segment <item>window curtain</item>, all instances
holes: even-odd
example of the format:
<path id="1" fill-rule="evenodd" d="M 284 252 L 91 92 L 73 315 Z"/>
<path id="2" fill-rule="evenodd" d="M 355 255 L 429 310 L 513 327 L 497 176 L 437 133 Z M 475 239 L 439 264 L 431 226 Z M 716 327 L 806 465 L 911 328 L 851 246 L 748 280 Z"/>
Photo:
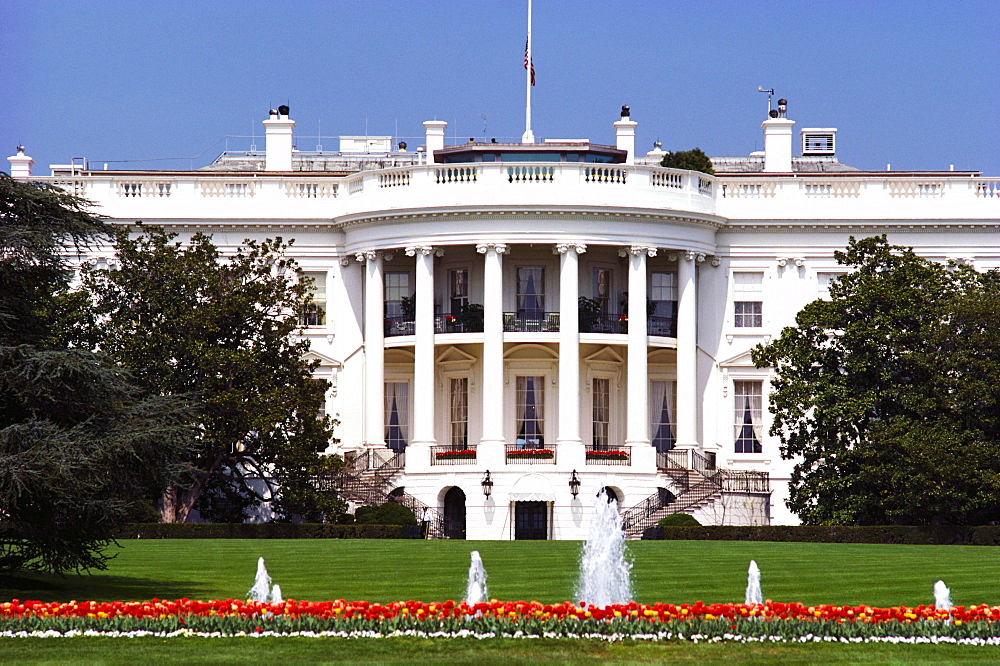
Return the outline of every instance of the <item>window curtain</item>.
<path id="1" fill-rule="evenodd" d="M 385 441 L 389 447 L 398 453 L 405 449 L 408 441 L 407 433 L 408 421 L 408 384 L 404 382 L 386 382 L 385 387 L 385 398 L 386 430 Z"/>
<path id="2" fill-rule="evenodd" d="M 658 451 L 663 452 L 673 449 L 675 442 L 673 415 L 675 411 L 675 382 L 655 380 L 650 382 L 650 415 L 652 419 L 653 427 L 652 440 Z"/>

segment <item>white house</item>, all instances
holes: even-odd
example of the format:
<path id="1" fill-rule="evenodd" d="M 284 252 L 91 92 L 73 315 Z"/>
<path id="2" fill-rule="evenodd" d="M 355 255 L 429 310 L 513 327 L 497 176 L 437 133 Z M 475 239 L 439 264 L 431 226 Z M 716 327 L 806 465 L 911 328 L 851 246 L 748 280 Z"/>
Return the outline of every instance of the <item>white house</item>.
<path id="1" fill-rule="evenodd" d="M 391 145 L 391 137 L 343 137 L 339 152 L 300 152 L 293 149 L 294 123 L 283 106 L 265 119 L 266 151 L 223 156 L 201 171 L 95 171 L 83 164 L 55 165 L 47 179 L 96 202 L 97 211 L 122 224 L 143 220 L 183 234 L 208 231 L 224 249 L 247 238 L 290 237 L 303 273 L 317 280 L 313 304 L 301 317 L 322 377 L 332 382 L 326 409 L 341 420 L 335 452 L 350 459 L 352 474 L 337 483 L 356 504 L 393 497 L 433 516 L 432 534 L 475 539 L 584 538 L 595 493 L 609 487 L 618 499 L 632 537 L 667 513 L 685 511 L 710 524 L 795 523 L 784 502 L 792 463 L 781 459 L 767 409 L 769 370 L 754 368 L 748 351 L 775 336 L 842 271 L 832 256 L 853 236 L 879 234 L 935 260 L 959 259 L 984 269 L 1000 267 L 1000 180 L 966 172 L 865 172 L 837 160 L 835 128 L 800 129 L 800 150 L 783 102 L 762 124 L 765 150 L 747 157 L 713 157 L 716 175 L 660 168 L 661 149 L 637 156 L 628 107 L 614 124 L 613 146 L 581 140 L 445 145 L 446 122 L 425 122 L 426 144 L 415 151 Z M 21 149 L 10 159 L 12 175 L 29 178 L 33 161 Z"/>

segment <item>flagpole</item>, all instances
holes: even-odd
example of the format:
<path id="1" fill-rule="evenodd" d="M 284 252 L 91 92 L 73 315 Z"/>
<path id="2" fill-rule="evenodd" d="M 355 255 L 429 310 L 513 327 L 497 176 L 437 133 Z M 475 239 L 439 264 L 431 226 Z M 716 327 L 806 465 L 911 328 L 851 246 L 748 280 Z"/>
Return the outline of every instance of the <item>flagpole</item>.
<path id="1" fill-rule="evenodd" d="M 526 82 L 526 128 L 522 138 L 522 143 L 534 143 L 535 139 L 531 127 L 531 95 L 533 63 L 531 49 L 532 11 L 532 0 L 528 0 L 527 37 L 525 58 Z"/>

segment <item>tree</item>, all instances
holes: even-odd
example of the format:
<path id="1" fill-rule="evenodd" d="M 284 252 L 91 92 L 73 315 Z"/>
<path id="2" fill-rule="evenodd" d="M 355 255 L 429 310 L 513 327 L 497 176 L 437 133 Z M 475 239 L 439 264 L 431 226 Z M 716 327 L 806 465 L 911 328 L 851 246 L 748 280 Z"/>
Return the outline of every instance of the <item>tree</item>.
<path id="1" fill-rule="evenodd" d="M 699 148 L 695 148 L 687 151 L 667 152 L 661 162 L 661 166 L 670 168 L 681 169 L 703 172 L 709 174 L 714 174 L 714 168 L 710 158 Z"/>
<path id="2" fill-rule="evenodd" d="M 296 263 L 283 255 L 288 247 L 280 238 L 250 242 L 224 257 L 207 234 L 195 234 L 187 244 L 175 240 L 177 235 L 141 226 L 114 230 L 117 269 L 84 269 L 82 292 L 92 304 L 90 318 L 81 318 L 77 339 L 100 348 L 152 389 L 164 395 L 183 395 L 193 401 L 199 429 L 196 454 L 190 458 L 191 476 L 164 497 L 164 519 L 184 522 L 195 506 L 209 520 L 241 521 L 252 504 L 273 499 L 279 516 L 334 520 L 345 510 L 342 502 L 314 490 L 312 478 L 340 461 L 319 456 L 331 442 L 331 419 L 317 417 L 329 383 L 311 377 L 316 365 L 302 359 L 310 343 L 297 337 L 299 313 L 309 300 L 309 282 L 295 279 Z"/>
<path id="3" fill-rule="evenodd" d="M 87 202 L 52 187 L 21 182 L 0 173 L 0 571 L 35 569 L 57 572 L 106 567 L 106 548 L 121 525 L 137 514 L 153 489 L 162 489 L 175 479 L 178 471 L 174 460 L 181 457 L 191 437 L 184 404 L 172 398 L 147 395 L 131 378 L 100 355 L 58 345 L 57 305 L 73 274 L 66 257 L 106 232 L 103 222 L 87 213 Z"/>
<path id="4" fill-rule="evenodd" d="M 975 524 L 1000 518 L 1000 336 L 993 322 L 1000 305 L 1000 273 L 978 273 L 967 266 L 943 265 L 917 256 L 911 249 L 889 245 L 885 237 L 851 240 L 845 252 L 835 253 L 839 263 L 855 268 L 830 286 L 830 300 L 809 303 L 777 340 L 752 350 L 757 367 L 773 366 L 771 408 L 775 418 L 772 433 L 780 436 L 783 457 L 798 460 L 791 476 L 789 506 L 806 524 Z"/>

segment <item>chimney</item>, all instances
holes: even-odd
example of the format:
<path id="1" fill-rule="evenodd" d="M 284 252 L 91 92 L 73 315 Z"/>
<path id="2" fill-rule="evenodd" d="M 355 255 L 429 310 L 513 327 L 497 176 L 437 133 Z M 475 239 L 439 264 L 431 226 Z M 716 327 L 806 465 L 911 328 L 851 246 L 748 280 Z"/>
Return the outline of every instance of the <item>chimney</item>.
<path id="1" fill-rule="evenodd" d="M 10 175 L 15 178 L 27 178 L 31 177 L 31 168 L 34 163 L 34 159 L 24 154 L 25 146 L 18 145 L 16 149 L 17 154 L 7 158 L 10 163 Z"/>
<path id="2" fill-rule="evenodd" d="M 777 173 L 790 173 L 792 169 L 792 129 L 795 123 L 785 117 L 787 105 L 787 101 L 782 99 L 778 101 L 778 109 L 770 111 L 770 118 L 761 124 L 764 131 L 764 172 Z"/>
<path id="3" fill-rule="evenodd" d="M 625 160 L 625 164 L 634 164 L 635 150 L 635 129 L 638 124 L 630 119 L 630 106 L 622 106 L 621 115 L 621 119 L 613 124 L 616 132 L 616 148 L 627 151 L 627 155 Z"/>
<path id="4" fill-rule="evenodd" d="M 292 171 L 293 135 L 295 121 L 289 119 L 289 108 L 286 104 L 269 111 L 269 119 L 263 122 L 265 129 L 265 171 Z"/>
<path id="5" fill-rule="evenodd" d="M 427 163 L 431 164 L 435 162 L 434 152 L 444 148 L 444 142 L 445 132 L 447 125 L 447 121 L 425 121 L 423 125 L 425 129 L 426 137 L 426 144 Z"/>

